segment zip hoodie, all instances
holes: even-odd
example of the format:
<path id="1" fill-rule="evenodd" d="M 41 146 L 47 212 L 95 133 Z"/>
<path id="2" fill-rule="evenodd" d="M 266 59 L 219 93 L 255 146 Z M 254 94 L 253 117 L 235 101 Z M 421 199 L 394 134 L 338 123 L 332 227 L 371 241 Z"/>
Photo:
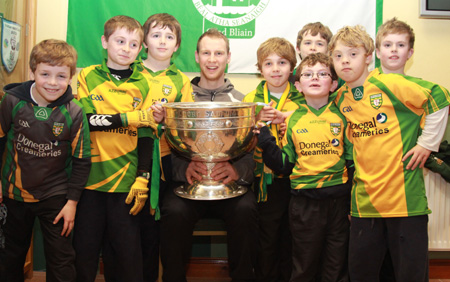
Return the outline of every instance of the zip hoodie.
<path id="1" fill-rule="evenodd" d="M 58 195 L 66 195 L 67 199 L 78 201 L 84 188 L 90 168 L 90 140 L 87 120 L 81 104 L 74 99 L 70 85 L 63 95 L 46 107 L 40 107 L 31 98 L 30 90 L 34 81 L 10 84 L 4 87 L 5 95 L 0 104 L 0 138 L 4 140 L 0 144 L 0 153 L 3 158 L 3 168 L 1 168 L 1 180 L 3 191 L 3 196 L 19 201 L 28 202 L 37 202 Z M 5 153 L 4 148 L 9 148 Z"/>

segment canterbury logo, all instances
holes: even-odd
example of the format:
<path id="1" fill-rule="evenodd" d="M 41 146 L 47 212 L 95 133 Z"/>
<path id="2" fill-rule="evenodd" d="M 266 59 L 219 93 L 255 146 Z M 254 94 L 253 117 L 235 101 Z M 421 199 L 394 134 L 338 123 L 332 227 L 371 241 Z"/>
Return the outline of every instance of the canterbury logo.
<path id="1" fill-rule="evenodd" d="M 109 126 L 112 124 L 107 118 L 112 116 L 108 115 L 94 115 L 90 117 L 89 121 L 91 125 L 96 126 Z"/>

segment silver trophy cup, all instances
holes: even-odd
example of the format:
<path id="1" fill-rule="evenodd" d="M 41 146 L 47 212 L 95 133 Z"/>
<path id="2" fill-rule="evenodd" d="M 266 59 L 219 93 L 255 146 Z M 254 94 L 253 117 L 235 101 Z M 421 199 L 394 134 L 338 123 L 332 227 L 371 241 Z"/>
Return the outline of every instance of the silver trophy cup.
<path id="1" fill-rule="evenodd" d="M 225 185 L 221 182 L 213 180 L 210 175 L 215 163 L 237 158 L 252 149 L 253 130 L 255 123 L 255 103 L 231 102 L 194 102 L 190 103 L 171 103 L 163 104 L 165 111 L 165 136 L 170 146 L 182 156 L 190 160 L 205 162 L 208 169 L 207 175 L 203 175 L 203 181 L 196 181 L 191 185 L 186 184 L 175 189 L 175 193 L 180 197 L 197 200 L 214 200 L 230 198 L 242 195 L 247 191 L 246 187 L 238 185 L 234 182 Z"/>

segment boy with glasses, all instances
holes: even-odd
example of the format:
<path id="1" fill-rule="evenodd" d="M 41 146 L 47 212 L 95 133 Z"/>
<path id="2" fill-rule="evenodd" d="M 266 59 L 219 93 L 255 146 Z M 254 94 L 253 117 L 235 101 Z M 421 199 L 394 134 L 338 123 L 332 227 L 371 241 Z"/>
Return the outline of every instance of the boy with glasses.
<path id="1" fill-rule="evenodd" d="M 346 281 L 348 276 L 346 263 L 349 231 L 349 222 L 348 218 L 351 174 L 347 167 L 351 162 L 351 146 L 345 135 L 347 122 L 333 102 L 335 94 L 329 95 L 337 87 L 337 77 L 330 58 L 325 54 L 315 53 L 304 58 L 297 69 L 295 85 L 307 100 L 286 120 L 287 130 L 282 140 L 282 148 L 278 147 L 268 127 L 263 123 L 258 138 L 258 146 L 263 150 L 262 155 L 264 163 L 277 174 L 288 175 L 290 179 L 291 197 L 289 205 L 289 223 L 292 234 L 292 252 L 293 268 L 290 281 Z"/>

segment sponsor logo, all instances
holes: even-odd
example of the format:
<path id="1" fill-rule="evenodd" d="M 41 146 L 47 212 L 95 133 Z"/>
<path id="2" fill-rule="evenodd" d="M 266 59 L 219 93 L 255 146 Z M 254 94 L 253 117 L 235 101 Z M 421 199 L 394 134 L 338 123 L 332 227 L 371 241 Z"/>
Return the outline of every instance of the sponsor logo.
<path id="1" fill-rule="evenodd" d="M 92 115 L 89 120 L 89 123 L 94 126 L 110 126 L 112 123 L 108 120 L 108 116 L 109 118 L 112 116 L 108 115 Z"/>
<path id="2" fill-rule="evenodd" d="M 331 144 L 334 148 L 335 147 L 339 146 L 340 142 L 338 139 L 332 139 Z"/>
<path id="3" fill-rule="evenodd" d="M 387 120 L 387 115 L 384 113 L 379 113 L 376 117 L 377 122 L 382 124 L 386 122 Z"/>
<path id="4" fill-rule="evenodd" d="M 54 147 L 58 145 L 58 141 L 54 141 L 46 143 L 38 143 L 33 141 L 29 139 L 23 134 L 19 134 L 17 137 L 17 141 L 15 144 L 15 149 L 18 151 L 35 156 L 40 157 L 57 157 L 61 155 L 62 151 Z"/>
<path id="5" fill-rule="evenodd" d="M 359 123 L 355 123 L 349 122 L 348 125 L 352 131 L 352 137 L 358 138 L 359 137 L 367 137 L 389 133 L 389 128 L 380 128 L 379 125 L 381 125 L 387 121 L 387 115 L 383 113 L 379 113 L 376 117 L 372 118 L 372 120 L 364 122 Z"/>
<path id="6" fill-rule="evenodd" d="M 51 110 L 50 108 L 36 107 L 34 107 L 35 115 L 36 119 L 40 120 L 41 121 L 45 121 L 49 118 Z"/>
<path id="7" fill-rule="evenodd" d="M 55 122 L 53 125 L 53 127 L 52 131 L 55 136 L 59 136 L 62 132 L 64 127 L 64 123 L 59 123 Z"/>
<path id="8" fill-rule="evenodd" d="M 351 90 L 353 95 L 354 100 L 357 101 L 361 100 L 362 99 L 364 95 L 363 93 L 364 89 L 363 86 L 359 86 L 359 87 L 354 88 Z"/>
<path id="9" fill-rule="evenodd" d="M 346 106 L 348 107 L 343 107 L 342 110 L 343 113 L 348 112 L 350 112 L 354 110 L 350 107 L 352 106 Z"/>
<path id="10" fill-rule="evenodd" d="M 172 92 L 172 86 L 164 84 L 163 83 L 162 90 L 163 94 L 167 96 L 171 94 Z"/>
<path id="11" fill-rule="evenodd" d="M 311 123 L 309 124 L 323 124 L 327 122 L 324 120 L 313 120 L 309 122 Z"/>
<path id="12" fill-rule="evenodd" d="M 26 121 L 19 119 L 19 125 L 26 128 L 30 128 L 30 126 L 27 121 Z"/>
<path id="13" fill-rule="evenodd" d="M 332 140 L 321 142 L 299 142 L 300 155 L 304 156 L 325 155 L 340 155 L 339 151 L 336 150 L 331 147 L 335 147 L 339 145 L 339 142 L 336 138 Z M 338 144 L 337 145 L 333 144 L 334 140 L 337 140 Z"/>
<path id="14" fill-rule="evenodd" d="M 110 89 L 107 91 L 121 95 L 125 95 L 127 93 L 126 90 L 114 89 Z"/>
<path id="15" fill-rule="evenodd" d="M 296 132 L 297 134 L 308 133 L 308 131 L 305 127 L 304 129 L 297 129 Z"/>
<path id="16" fill-rule="evenodd" d="M 211 0 L 192 0 L 194 5 L 197 10 L 203 17 L 203 32 L 211 28 L 218 28 L 223 34 L 229 38 L 249 39 L 254 37 L 255 33 L 255 20 L 262 13 L 269 3 L 269 0 Z"/>
<path id="17" fill-rule="evenodd" d="M 370 102 L 371 106 L 375 109 L 379 109 L 383 103 L 383 98 L 381 93 L 378 94 L 370 95 Z"/>
<path id="18" fill-rule="evenodd" d="M 338 136 L 341 132 L 341 124 L 339 123 L 330 123 L 330 130 L 333 135 Z"/>
<path id="19" fill-rule="evenodd" d="M 92 94 L 89 96 L 91 100 L 96 101 L 104 101 L 104 97 L 103 99 L 102 95 Z"/>
<path id="20" fill-rule="evenodd" d="M 112 129 L 108 129 L 102 130 L 102 132 L 106 132 L 116 134 L 128 135 L 129 136 L 136 137 L 138 135 L 137 130 L 132 130 L 128 128 L 119 127 L 121 128 Z"/>

